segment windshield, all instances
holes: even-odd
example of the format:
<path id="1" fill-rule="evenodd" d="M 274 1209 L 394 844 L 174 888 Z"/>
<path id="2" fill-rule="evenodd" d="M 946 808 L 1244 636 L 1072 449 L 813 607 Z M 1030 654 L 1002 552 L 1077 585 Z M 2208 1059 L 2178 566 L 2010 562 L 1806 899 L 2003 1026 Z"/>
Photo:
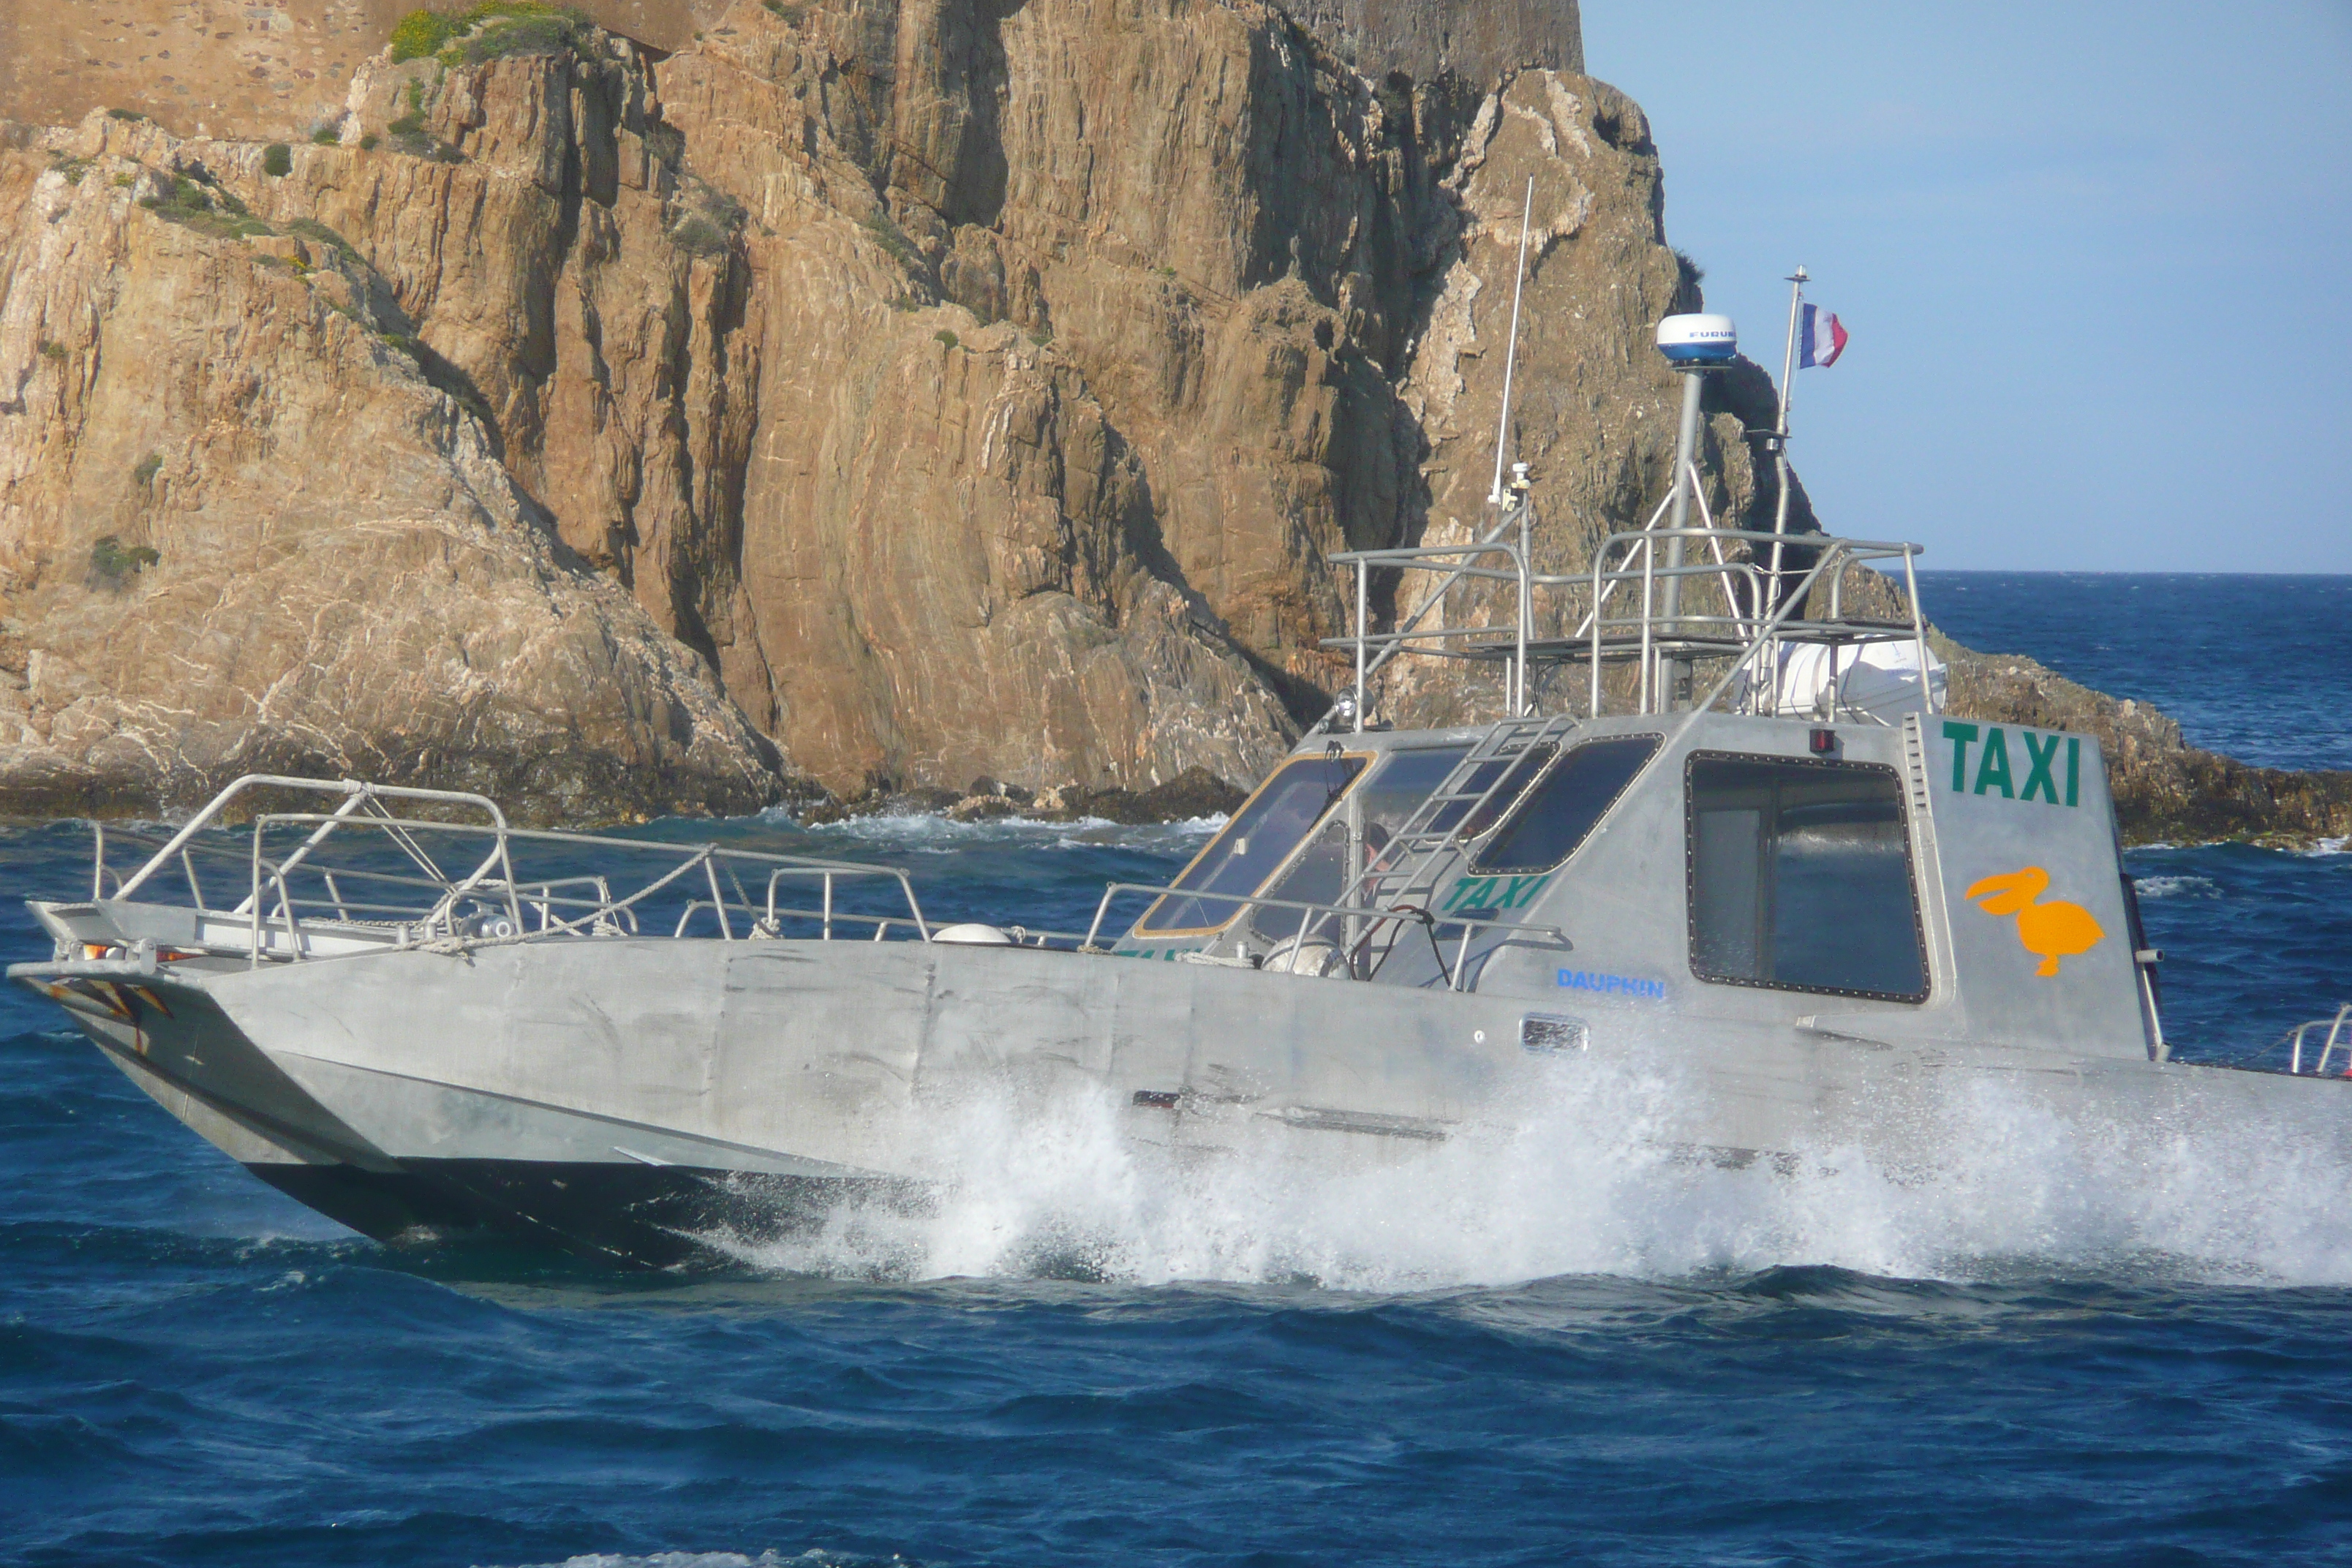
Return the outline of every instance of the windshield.
<path id="1" fill-rule="evenodd" d="M 1412 813 L 1445 781 L 1466 752 L 1465 746 L 1391 752 L 1352 795 L 1353 808 L 1360 822 L 1362 854 L 1367 864 L 1378 857 Z M 1338 903 L 1351 883 L 1348 860 L 1349 823 L 1337 817 L 1328 822 L 1268 897 L 1301 902 Z M 1260 935 L 1276 941 L 1300 930 L 1302 911 L 1262 907 L 1254 912 L 1251 925 Z"/>
<path id="2" fill-rule="evenodd" d="M 1255 893 L 1344 794 L 1366 763 L 1365 757 L 1325 755 L 1295 759 L 1281 767 L 1234 816 L 1220 834 L 1171 886 L 1193 894 L 1244 895 Z M 1147 912 L 1136 930 L 1160 933 L 1215 929 L 1232 921 L 1240 907 L 1232 898 L 1164 897 Z"/>

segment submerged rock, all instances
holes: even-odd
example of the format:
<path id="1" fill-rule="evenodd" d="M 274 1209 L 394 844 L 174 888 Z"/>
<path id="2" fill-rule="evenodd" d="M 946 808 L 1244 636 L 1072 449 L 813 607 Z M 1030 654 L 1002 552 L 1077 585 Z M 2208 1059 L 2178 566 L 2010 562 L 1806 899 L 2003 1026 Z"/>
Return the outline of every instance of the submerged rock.
<path id="1" fill-rule="evenodd" d="M 1059 804 L 1055 815 L 1074 818 L 1093 817 L 1127 825 L 1185 820 L 1228 814 L 1246 798 L 1247 791 L 1230 784 L 1203 768 L 1194 767 L 1163 784 L 1138 792 L 1115 787 L 1090 789 L 1071 784 L 1055 792 Z"/>

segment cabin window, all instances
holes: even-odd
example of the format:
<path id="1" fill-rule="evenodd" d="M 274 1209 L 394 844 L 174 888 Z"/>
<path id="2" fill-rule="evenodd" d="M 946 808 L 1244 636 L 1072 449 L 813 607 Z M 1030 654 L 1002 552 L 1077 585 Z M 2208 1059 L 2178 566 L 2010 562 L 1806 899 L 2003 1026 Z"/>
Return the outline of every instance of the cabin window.
<path id="1" fill-rule="evenodd" d="M 1465 746 L 1400 750 L 1388 754 L 1353 793 L 1350 810 L 1357 820 L 1365 865 L 1376 859 L 1408 819 L 1452 773 L 1468 750 Z M 1351 829 L 1346 814 L 1337 814 L 1326 822 L 1282 880 L 1264 896 L 1298 902 L 1337 903 L 1352 883 L 1348 851 Z M 1252 927 L 1263 939 L 1278 940 L 1299 931 L 1302 910 L 1262 906 L 1253 911 Z"/>
<path id="2" fill-rule="evenodd" d="M 1473 856 L 1473 874 L 1524 874 L 1552 871 L 1572 855 L 1661 745 L 1662 736 L 1642 735 L 1595 741 L 1572 749 L 1529 792 L 1511 818 Z"/>
<path id="3" fill-rule="evenodd" d="M 1475 766 L 1459 793 L 1472 795 L 1474 799 L 1451 802 L 1440 809 L 1430 825 L 1432 832 L 1452 831 L 1463 842 L 1475 839 L 1496 825 L 1559 751 L 1555 744 L 1547 742 L 1528 749 L 1513 760 L 1488 760 Z M 1482 805 L 1474 805 L 1475 794 L 1492 786 L 1492 793 Z"/>
<path id="4" fill-rule="evenodd" d="M 1920 1002 L 1927 996 L 1927 964 L 1904 812 L 1895 769 L 1874 765 L 1698 752 L 1688 761 L 1686 858 L 1692 969 L 1701 980 Z"/>
<path id="5" fill-rule="evenodd" d="M 1160 933 L 1218 929 L 1231 921 L 1241 907 L 1234 898 L 1205 895 L 1247 895 L 1257 892 L 1349 788 L 1366 764 L 1366 757 L 1326 754 L 1295 759 L 1277 770 L 1171 886 L 1196 896 L 1162 898 L 1139 923 L 1138 931 Z"/>

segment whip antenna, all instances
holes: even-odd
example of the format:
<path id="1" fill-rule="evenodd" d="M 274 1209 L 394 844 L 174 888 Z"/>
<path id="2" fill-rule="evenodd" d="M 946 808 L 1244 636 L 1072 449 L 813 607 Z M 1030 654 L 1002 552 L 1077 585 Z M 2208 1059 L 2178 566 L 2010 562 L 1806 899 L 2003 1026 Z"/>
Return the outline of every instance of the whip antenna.
<path id="1" fill-rule="evenodd" d="M 1528 181 L 1518 242 L 1517 266 L 1515 277 L 1509 338 L 1507 349 L 1506 376 L 1501 401 L 1494 477 L 1488 500 L 1491 504 L 1501 506 L 1504 501 L 1503 479 L 1510 418 L 1512 388 L 1528 227 L 1531 221 L 1532 198 L 1534 179 L 1531 174 Z"/>

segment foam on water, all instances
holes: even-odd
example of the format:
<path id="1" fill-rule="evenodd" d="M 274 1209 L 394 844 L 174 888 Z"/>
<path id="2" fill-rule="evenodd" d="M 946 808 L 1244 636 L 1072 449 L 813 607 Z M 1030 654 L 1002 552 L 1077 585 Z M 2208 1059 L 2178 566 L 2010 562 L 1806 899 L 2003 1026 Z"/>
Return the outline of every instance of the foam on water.
<path id="1" fill-rule="evenodd" d="M 1119 848 L 1149 853 L 1191 853 L 1225 823 L 1222 816 L 1141 825 L 1119 824 L 1092 816 L 1054 822 L 1010 816 L 962 823 L 936 813 L 876 814 L 795 829 L 814 839 L 843 841 L 883 853 L 952 854 L 981 847 L 1078 849 Z"/>
<path id="2" fill-rule="evenodd" d="M 1895 1159 L 1853 1142 L 1801 1148 L 1792 1163 L 1697 1154 L 1673 1141 L 1675 1075 L 1567 1059 L 1549 1071 L 1527 1107 L 1433 1144 L 1258 1122 L 1236 1152 L 1190 1152 L 1136 1142 L 1124 1131 L 1130 1113 L 1098 1092 L 994 1089 L 944 1106 L 909 1164 L 936 1185 L 936 1201 L 917 1208 L 859 1201 L 835 1207 L 814 1231 L 780 1243 L 711 1238 L 751 1266 L 781 1273 L 897 1280 L 969 1277 L 1093 1279 L 1140 1284 L 1203 1280 L 1393 1292 L 1591 1273 L 1663 1279 L 1796 1264 L 1837 1266 L 1880 1276 L 1980 1279 L 2011 1274 L 2116 1270 L 2243 1283 L 2352 1283 L 2352 1216 L 2328 1199 L 2352 1178 L 2343 1142 L 2304 1114 L 2231 1122 L 2191 1114 L 2137 1121 L 2077 1117 L 2009 1079 L 1958 1082 L 1908 1112 Z M 2313 1113 L 2342 1112 L 2334 1085 L 2309 1083 Z"/>
<path id="3" fill-rule="evenodd" d="M 576 1555 L 556 1563 L 540 1564 L 537 1568 L 851 1568 L 877 1560 L 814 1550 L 789 1556 L 780 1555 L 771 1548 L 753 1556 L 732 1551 L 670 1551 L 640 1555 L 593 1553 Z"/>
<path id="4" fill-rule="evenodd" d="M 2185 897 L 2219 898 L 2219 885 L 2210 878 L 2197 876 L 2155 876 L 2137 879 L 2133 882 L 2137 895 L 2143 900 Z"/>

